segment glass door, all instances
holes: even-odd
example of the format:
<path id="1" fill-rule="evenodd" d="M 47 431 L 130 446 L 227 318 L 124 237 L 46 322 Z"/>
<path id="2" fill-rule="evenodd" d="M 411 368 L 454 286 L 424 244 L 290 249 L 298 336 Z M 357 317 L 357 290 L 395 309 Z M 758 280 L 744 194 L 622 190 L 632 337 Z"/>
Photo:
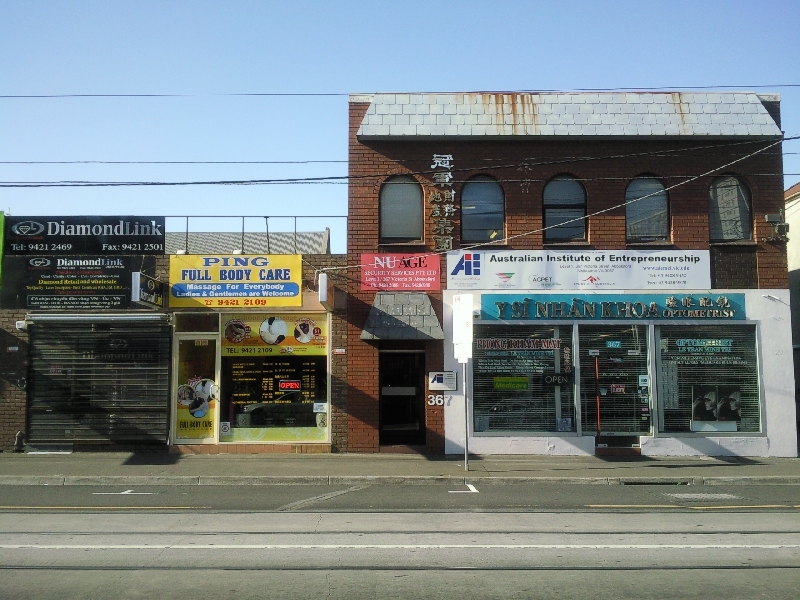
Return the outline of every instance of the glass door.
<path id="1" fill-rule="evenodd" d="M 219 397 L 217 338 L 193 336 L 188 338 L 180 336 L 176 340 L 173 397 L 172 439 L 174 443 L 184 444 L 207 443 L 215 443 L 217 431 Z"/>

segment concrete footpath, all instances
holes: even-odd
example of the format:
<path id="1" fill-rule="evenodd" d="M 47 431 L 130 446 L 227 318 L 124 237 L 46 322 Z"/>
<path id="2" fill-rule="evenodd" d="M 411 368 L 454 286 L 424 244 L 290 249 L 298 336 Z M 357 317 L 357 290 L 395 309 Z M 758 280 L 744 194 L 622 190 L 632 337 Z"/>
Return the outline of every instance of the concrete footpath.
<path id="1" fill-rule="evenodd" d="M 32 454 L 0 453 L 0 485 L 268 485 L 285 484 L 342 485 L 365 483 L 388 484 L 414 484 L 463 483 L 498 484 L 530 483 L 537 484 L 560 483 L 610 485 L 629 484 L 654 484 L 721 485 L 754 484 L 800 485 L 800 458 L 627 457 L 509 456 L 470 457 L 468 473 L 464 468 L 463 457 L 436 457 L 402 454 L 289 454 L 215 455 L 141 454 L 121 453 Z"/>

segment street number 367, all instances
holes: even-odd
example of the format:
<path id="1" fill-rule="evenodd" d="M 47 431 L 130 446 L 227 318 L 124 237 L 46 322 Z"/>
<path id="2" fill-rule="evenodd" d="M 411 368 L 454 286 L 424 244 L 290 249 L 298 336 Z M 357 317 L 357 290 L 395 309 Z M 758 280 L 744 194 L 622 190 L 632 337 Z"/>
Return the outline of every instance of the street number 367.
<path id="1" fill-rule="evenodd" d="M 432 394 L 428 396 L 427 404 L 430 406 L 442 406 L 444 403 L 444 395 L 432 395 Z"/>

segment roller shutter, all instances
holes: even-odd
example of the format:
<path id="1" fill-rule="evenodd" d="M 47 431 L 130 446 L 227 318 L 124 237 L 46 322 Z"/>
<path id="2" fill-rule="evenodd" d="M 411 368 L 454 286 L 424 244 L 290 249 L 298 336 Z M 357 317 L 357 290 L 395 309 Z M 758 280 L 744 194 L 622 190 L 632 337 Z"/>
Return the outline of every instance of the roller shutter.
<path id="1" fill-rule="evenodd" d="M 147 443 L 165 443 L 168 435 L 170 328 L 166 322 L 157 320 L 142 321 L 121 319 L 95 322 L 49 320 L 31 324 L 31 357 L 28 402 L 28 441 L 32 443 L 52 442 Z"/>

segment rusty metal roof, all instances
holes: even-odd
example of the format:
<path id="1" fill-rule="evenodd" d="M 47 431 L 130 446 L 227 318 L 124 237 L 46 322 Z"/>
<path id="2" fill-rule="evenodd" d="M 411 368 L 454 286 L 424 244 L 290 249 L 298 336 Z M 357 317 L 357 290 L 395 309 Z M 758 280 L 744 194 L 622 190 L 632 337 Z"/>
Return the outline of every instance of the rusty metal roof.
<path id="1" fill-rule="evenodd" d="M 690 93 L 677 92 L 583 93 L 477 93 L 352 95 L 350 102 L 371 102 L 357 132 L 358 138 L 437 137 L 602 136 L 742 136 L 781 137 L 781 130 L 765 108 L 758 94 L 750 92 Z M 772 95 L 763 99 L 776 101 L 779 97 Z"/>

